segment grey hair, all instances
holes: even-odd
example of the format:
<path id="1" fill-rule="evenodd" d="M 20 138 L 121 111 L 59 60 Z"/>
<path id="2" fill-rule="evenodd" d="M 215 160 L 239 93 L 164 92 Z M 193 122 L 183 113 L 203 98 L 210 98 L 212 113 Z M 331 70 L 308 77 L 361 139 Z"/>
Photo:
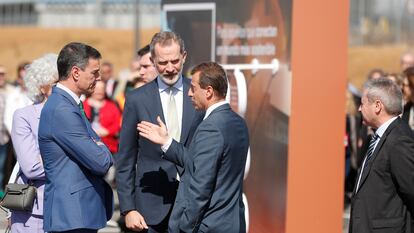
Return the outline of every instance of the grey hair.
<path id="1" fill-rule="evenodd" d="M 396 116 L 402 113 L 403 107 L 402 97 L 403 99 L 401 88 L 396 85 L 393 81 L 386 78 L 378 78 L 380 79 L 369 80 L 365 83 L 364 88 L 369 103 L 371 103 L 377 100 L 380 100 L 384 106 L 386 112 L 391 115 Z"/>
<path id="2" fill-rule="evenodd" d="M 29 65 L 23 78 L 26 87 L 28 91 L 27 96 L 35 103 L 39 103 L 43 101 L 45 97 L 43 93 L 41 92 L 40 88 L 43 86 L 50 85 L 58 81 L 57 58 L 56 54 L 49 53 L 35 60 Z"/>
<path id="3" fill-rule="evenodd" d="M 156 57 L 155 54 L 155 46 L 156 44 L 160 44 L 162 46 L 169 45 L 173 42 L 177 43 L 179 45 L 180 49 L 180 54 L 184 54 L 185 50 L 185 47 L 184 42 L 180 36 L 177 33 L 169 31 L 163 31 L 156 33 L 152 38 L 150 44 L 150 49 L 151 55 L 154 59 Z"/>

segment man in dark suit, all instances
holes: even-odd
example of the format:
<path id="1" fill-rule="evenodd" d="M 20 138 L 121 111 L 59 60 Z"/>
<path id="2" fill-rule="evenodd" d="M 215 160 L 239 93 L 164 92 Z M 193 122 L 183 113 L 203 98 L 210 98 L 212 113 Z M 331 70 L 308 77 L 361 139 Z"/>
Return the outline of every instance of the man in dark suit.
<path id="1" fill-rule="evenodd" d="M 57 86 L 53 88 L 52 93 L 43 107 L 40 118 L 38 138 L 39 138 L 39 147 L 43 162 L 46 178 L 44 197 L 44 230 L 48 232 L 95 232 L 99 229 L 105 227 L 107 221 L 111 218 L 113 210 L 113 199 L 111 187 L 103 180 L 105 175 L 112 164 L 112 156 L 108 149 L 92 129 L 83 111 L 83 105 L 79 98 L 83 94 L 91 94 L 95 87 L 96 81 L 100 80 L 100 54 L 96 49 L 81 43 L 68 43 L 60 52 L 57 63 L 59 78 Z"/>
<path id="2" fill-rule="evenodd" d="M 154 35 L 151 42 L 151 59 L 158 73 L 158 77 L 154 80 L 143 86 L 128 93 L 123 115 L 123 120 L 120 137 L 120 147 L 116 158 L 116 174 L 117 188 L 120 205 L 121 214 L 125 216 L 126 227 L 136 231 L 148 230 L 148 232 L 166 232 L 171 211 L 177 192 L 178 182 L 181 169 L 174 164 L 161 158 L 162 151 L 159 146 L 139 136 L 136 130 L 137 123 L 141 121 L 155 121 L 158 115 L 167 123 L 167 127 L 174 132 L 174 138 L 179 141 L 185 143 L 190 135 L 190 129 L 196 112 L 189 98 L 183 93 L 187 93 L 190 87 L 190 80 L 182 76 L 182 68 L 186 58 L 184 43 L 180 37 L 175 32 L 161 32 Z"/>
<path id="3" fill-rule="evenodd" d="M 402 111 L 402 96 L 401 89 L 393 81 L 383 78 L 375 80 L 369 80 L 365 85 L 359 110 L 362 114 L 364 124 L 375 129 L 375 133 L 371 140 L 361 168 L 359 172 L 351 204 L 351 215 L 349 232 L 354 233 L 386 232 L 399 233 L 410 232 L 411 222 L 410 215 L 414 214 L 414 142 L 413 135 L 408 125 L 400 119 L 399 115 Z"/>
<path id="4" fill-rule="evenodd" d="M 164 158 L 185 168 L 171 216 L 169 227 L 169 233 L 190 232 L 235 233 L 246 232 L 242 195 L 243 177 L 249 143 L 248 129 L 244 120 L 232 110 L 225 100 L 227 89 L 227 80 L 225 72 L 221 66 L 213 62 L 197 65 L 192 71 L 191 89 L 188 93 L 196 109 L 206 111 L 205 117 L 196 130 L 188 148 L 172 139 L 169 131 L 160 118 L 156 119 L 160 125 L 155 125 L 149 122 L 141 122 L 138 126 L 140 135 L 162 146 L 162 150 L 165 151 Z"/>

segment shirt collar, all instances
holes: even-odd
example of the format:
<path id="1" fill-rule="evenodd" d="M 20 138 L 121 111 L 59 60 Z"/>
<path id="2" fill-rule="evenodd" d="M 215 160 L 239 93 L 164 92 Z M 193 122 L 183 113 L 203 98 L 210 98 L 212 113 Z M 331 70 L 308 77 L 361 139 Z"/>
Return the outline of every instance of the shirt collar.
<path id="1" fill-rule="evenodd" d="M 79 106 L 80 102 L 80 99 L 75 93 L 65 86 L 60 83 L 57 83 L 56 87 L 61 89 L 68 93 L 76 102 Z"/>
<path id="2" fill-rule="evenodd" d="M 170 87 L 162 81 L 162 80 L 159 75 L 157 78 L 159 93 L 163 92 L 167 92 Z M 177 82 L 173 85 L 174 88 L 180 91 L 183 91 L 183 82 L 181 74 L 180 77 Z"/>
<path id="3" fill-rule="evenodd" d="M 395 116 L 384 123 L 374 132 L 381 138 L 382 136 L 385 132 L 389 125 L 396 119 L 397 119 L 398 116 Z"/>
<path id="4" fill-rule="evenodd" d="M 218 102 L 214 104 L 207 108 L 205 115 L 203 119 L 204 121 L 212 112 L 212 111 L 221 106 L 225 104 L 226 104 L 228 103 L 224 100 L 219 102 Z"/>

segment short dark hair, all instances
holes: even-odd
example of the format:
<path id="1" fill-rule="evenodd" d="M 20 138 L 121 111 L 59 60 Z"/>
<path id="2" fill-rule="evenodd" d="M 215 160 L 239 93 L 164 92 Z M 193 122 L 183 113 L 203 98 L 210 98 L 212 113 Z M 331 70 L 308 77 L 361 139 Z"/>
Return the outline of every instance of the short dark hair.
<path id="1" fill-rule="evenodd" d="M 23 70 L 25 70 L 28 66 L 29 64 L 30 66 L 30 62 L 24 61 L 20 63 L 19 63 L 17 67 L 17 73 L 18 73 Z"/>
<path id="2" fill-rule="evenodd" d="M 151 55 L 154 59 L 155 57 L 155 45 L 158 44 L 162 45 L 162 46 L 166 45 L 170 45 L 173 42 L 177 43 L 180 47 L 180 52 L 182 55 L 185 51 L 185 47 L 184 42 L 180 36 L 177 33 L 169 31 L 164 31 L 156 33 L 154 36 L 153 35 L 150 45 L 150 49 Z"/>
<path id="3" fill-rule="evenodd" d="M 414 67 L 410 67 L 406 68 L 403 72 L 403 73 L 407 78 L 411 76 L 414 76 Z"/>
<path id="4" fill-rule="evenodd" d="M 88 64 L 90 58 L 95 59 L 101 59 L 101 55 L 98 50 L 90 46 L 83 43 L 75 42 L 71 42 L 63 47 L 58 56 L 57 63 L 58 72 L 59 76 L 59 81 L 66 80 L 69 76 L 69 74 L 73 66 L 76 66 L 83 70 Z"/>
<path id="5" fill-rule="evenodd" d="M 404 75 L 408 82 L 410 88 L 414 88 L 414 67 L 410 67 L 406 68 L 403 72 Z"/>
<path id="6" fill-rule="evenodd" d="M 149 53 L 150 53 L 150 46 L 148 43 L 147 45 L 138 50 L 137 54 L 140 58 L 141 57 Z"/>
<path id="7" fill-rule="evenodd" d="M 194 67 L 191 71 L 191 75 L 193 75 L 198 72 L 200 72 L 200 76 L 199 83 L 200 87 L 204 89 L 208 87 L 209 86 L 211 86 L 218 96 L 222 98 L 225 98 L 227 93 L 228 83 L 226 73 L 222 67 L 218 63 L 214 62 L 204 62 Z"/>

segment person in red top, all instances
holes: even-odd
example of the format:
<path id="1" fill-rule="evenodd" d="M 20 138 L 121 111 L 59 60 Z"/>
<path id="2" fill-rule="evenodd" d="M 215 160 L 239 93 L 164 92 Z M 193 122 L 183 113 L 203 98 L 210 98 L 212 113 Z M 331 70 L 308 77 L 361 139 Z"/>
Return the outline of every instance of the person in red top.
<path id="1" fill-rule="evenodd" d="M 96 133 L 100 136 L 102 140 L 109 149 L 112 154 L 117 153 L 119 140 L 118 141 L 118 136 L 120 129 L 121 119 L 121 115 L 120 111 L 114 102 L 107 98 L 105 92 L 105 83 L 99 80 L 96 84 L 95 89 L 91 96 L 85 100 L 84 106 L 84 110 L 87 117 L 91 123 L 92 127 Z"/>

